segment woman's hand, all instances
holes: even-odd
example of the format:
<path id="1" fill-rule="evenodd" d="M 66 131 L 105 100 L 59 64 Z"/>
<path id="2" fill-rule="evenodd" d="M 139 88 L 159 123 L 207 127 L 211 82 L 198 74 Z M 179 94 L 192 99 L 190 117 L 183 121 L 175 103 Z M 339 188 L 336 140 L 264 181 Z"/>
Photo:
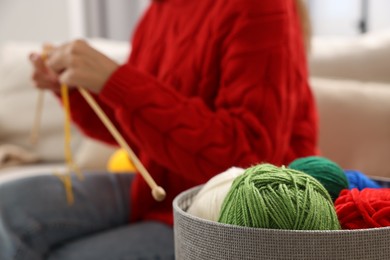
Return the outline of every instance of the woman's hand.
<path id="1" fill-rule="evenodd" d="M 40 54 L 36 53 L 31 53 L 29 57 L 30 60 L 33 66 L 33 70 L 32 77 L 34 84 L 37 88 L 44 89 L 48 89 L 57 92 L 61 91 L 60 90 L 60 84 L 57 75 L 49 70 L 46 66 L 45 62 Z"/>
<path id="2" fill-rule="evenodd" d="M 49 70 L 55 73 L 58 77 L 59 82 L 67 84 L 69 86 L 79 86 L 87 89 L 95 93 L 99 93 L 105 83 L 113 72 L 118 68 L 118 64 L 93 48 L 84 41 L 80 40 L 78 40 L 65 44 L 51 50 L 45 63 Z"/>

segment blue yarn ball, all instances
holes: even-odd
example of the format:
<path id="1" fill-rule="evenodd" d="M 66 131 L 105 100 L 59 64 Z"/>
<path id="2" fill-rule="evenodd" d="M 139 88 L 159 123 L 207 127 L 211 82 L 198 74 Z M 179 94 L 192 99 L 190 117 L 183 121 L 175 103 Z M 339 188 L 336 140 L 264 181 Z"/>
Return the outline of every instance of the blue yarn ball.
<path id="1" fill-rule="evenodd" d="M 381 188 L 381 186 L 379 184 L 362 173 L 358 171 L 354 170 L 346 170 L 344 171 L 349 182 L 349 189 L 358 188 L 356 189 L 361 190 L 365 188 Z"/>

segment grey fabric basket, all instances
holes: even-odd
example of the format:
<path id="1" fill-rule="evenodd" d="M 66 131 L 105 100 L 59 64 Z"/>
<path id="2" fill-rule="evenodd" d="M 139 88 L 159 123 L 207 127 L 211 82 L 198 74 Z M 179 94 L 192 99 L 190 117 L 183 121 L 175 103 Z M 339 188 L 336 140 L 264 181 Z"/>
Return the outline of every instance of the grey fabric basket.
<path id="1" fill-rule="evenodd" d="M 194 197 L 202 186 L 198 186 L 178 195 L 173 202 L 174 216 L 175 254 L 177 260 L 183 260 L 244 259 L 265 259 L 269 260 L 294 259 L 327 259 L 344 259 L 353 260 L 390 259 L 390 227 L 374 229 L 327 231 L 302 231 L 249 228 L 218 223 L 206 220 L 190 215 L 186 211 L 191 204 Z"/>

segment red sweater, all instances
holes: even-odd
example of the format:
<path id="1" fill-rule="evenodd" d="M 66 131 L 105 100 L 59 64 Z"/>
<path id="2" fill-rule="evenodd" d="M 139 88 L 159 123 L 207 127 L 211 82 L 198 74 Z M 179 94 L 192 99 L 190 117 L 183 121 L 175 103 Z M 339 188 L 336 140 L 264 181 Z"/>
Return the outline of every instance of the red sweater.
<path id="1" fill-rule="evenodd" d="M 317 116 L 312 94 L 308 86 L 307 67 L 299 23 L 293 0 L 166 0 L 153 3 L 142 19 L 134 36 L 131 55 L 127 63 L 119 67 L 109 79 L 96 99 L 120 130 L 158 184 L 166 190 L 167 198 L 162 202 L 157 202 L 152 198 L 150 189 L 140 175 L 136 176 L 131 189 L 131 217 L 133 221 L 148 220 L 158 220 L 169 224 L 173 223 L 172 201 L 178 193 L 205 182 L 210 178 L 232 166 L 246 167 L 261 162 L 268 162 L 278 165 L 287 164 L 295 158 L 316 154 Z M 71 94 L 72 119 L 90 136 L 115 145 L 113 138 L 77 92 Z"/>

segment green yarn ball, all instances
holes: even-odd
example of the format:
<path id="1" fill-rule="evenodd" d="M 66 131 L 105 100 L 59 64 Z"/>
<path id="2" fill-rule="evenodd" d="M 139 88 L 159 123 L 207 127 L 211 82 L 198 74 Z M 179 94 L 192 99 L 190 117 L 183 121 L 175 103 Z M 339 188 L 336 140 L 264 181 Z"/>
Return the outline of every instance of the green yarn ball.
<path id="1" fill-rule="evenodd" d="M 327 191 L 316 179 L 302 172 L 282 167 L 282 168 L 269 164 L 260 164 L 247 169 L 244 174 L 235 179 L 223 203 L 218 221 L 222 223 L 251 227 L 278 229 L 301 230 L 337 230 L 341 228 L 331 199 Z"/>
<path id="2" fill-rule="evenodd" d="M 318 156 L 310 156 L 308 157 L 300 158 L 293 161 L 288 167 L 292 169 L 298 170 L 308 174 L 315 178 L 326 188 L 333 200 L 334 200 L 338 197 L 340 192 L 344 189 L 348 189 L 349 185 L 348 180 L 343 169 L 339 165 L 332 161 L 326 158 Z"/>

